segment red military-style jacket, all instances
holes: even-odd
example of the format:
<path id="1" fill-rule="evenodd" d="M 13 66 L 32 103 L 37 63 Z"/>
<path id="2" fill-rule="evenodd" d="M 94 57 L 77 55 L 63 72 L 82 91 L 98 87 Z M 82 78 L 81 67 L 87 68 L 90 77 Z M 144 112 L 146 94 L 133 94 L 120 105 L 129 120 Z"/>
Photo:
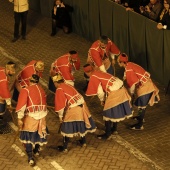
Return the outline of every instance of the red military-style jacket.
<path id="1" fill-rule="evenodd" d="M 95 66 L 99 67 L 103 64 L 103 60 L 104 60 L 110 56 L 109 54 L 110 52 L 115 55 L 121 54 L 120 53 L 120 51 L 116 45 L 109 39 L 108 43 L 106 47 L 106 49 L 101 49 L 100 47 L 99 40 L 98 40 L 94 42 L 89 50 L 88 55 L 88 60 L 92 60 L 91 61 Z"/>
<path id="2" fill-rule="evenodd" d="M 97 70 L 95 70 L 90 77 L 89 83 L 88 86 L 86 93 L 87 96 L 97 95 L 98 93 L 98 89 L 99 85 L 101 85 L 104 92 L 105 91 L 106 93 L 110 93 L 114 87 L 114 89 L 120 89 L 118 88 L 122 87 L 123 83 L 121 80 L 115 77 L 114 77 L 110 74 Z"/>
<path id="3" fill-rule="evenodd" d="M 80 104 L 83 104 L 84 102 L 84 100 L 81 94 L 77 92 L 77 91 L 74 87 L 70 85 L 65 83 L 61 83 L 57 89 L 55 95 L 55 112 L 58 112 L 62 110 L 63 109 L 67 108 L 71 106 L 76 106 Z"/>
<path id="4" fill-rule="evenodd" d="M 22 88 L 25 87 L 27 87 L 29 84 L 29 80 L 32 75 L 32 74 L 36 74 L 40 77 L 42 77 L 42 73 L 41 72 L 37 72 L 35 69 L 35 64 L 37 61 L 35 60 L 33 60 L 29 62 L 18 75 L 17 78 L 18 82 Z"/>
<path id="5" fill-rule="evenodd" d="M 1 67 L 0 68 L 0 98 L 4 99 L 5 100 L 11 98 L 10 90 L 9 89 L 9 85 L 8 78 L 5 72 L 5 68 Z"/>
<path id="6" fill-rule="evenodd" d="M 57 59 L 53 64 L 53 71 L 55 71 L 55 73 L 60 73 L 62 76 L 64 80 L 70 80 L 74 81 L 75 80 L 73 74 L 73 72 L 80 69 L 80 60 L 81 59 L 77 58 L 77 62 L 73 63 L 70 63 L 70 54 L 66 54 L 62 56 Z"/>
<path id="7" fill-rule="evenodd" d="M 131 87 L 135 84 L 138 84 L 139 82 L 139 86 L 140 85 L 144 83 L 148 81 L 147 80 L 150 78 L 150 74 L 146 71 L 140 66 L 132 62 L 128 62 L 125 68 L 125 76 L 127 83 L 128 86 Z"/>
<path id="8" fill-rule="evenodd" d="M 24 113 L 25 112 L 29 114 L 30 113 L 35 113 L 35 114 L 39 112 L 47 112 L 46 101 L 46 96 L 45 92 L 41 86 L 36 84 L 33 85 L 25 87 L 27 88 L 22 88 L 20 92 L 16 109 L 16 112 L 18 112 L 20 111 Z"/>

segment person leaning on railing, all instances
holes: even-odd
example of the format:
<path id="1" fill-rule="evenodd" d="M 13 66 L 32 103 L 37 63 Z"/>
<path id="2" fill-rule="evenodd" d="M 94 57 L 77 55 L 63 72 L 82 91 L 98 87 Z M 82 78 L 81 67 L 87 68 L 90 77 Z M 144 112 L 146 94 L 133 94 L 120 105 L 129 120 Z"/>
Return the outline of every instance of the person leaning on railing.
<path id="1" fill-rule="evenodd" d="M 150 19 L 156 21 L 158 21 L 160 13 L 162 9 L 163 8 L 161 2 L 160 4 L 159 0 L 150 0 L 150 3 L 144 7 L 145 6 L 140 6 L 140 13 Z"/>
<path id="2" fill-rule="evenodd" d="M 164 0 L 164 7 L 159 17 L 159 21 L 157 25 L 157 28 L 160 29 L 165 29 L 170 30 L 170 0 Z"/>

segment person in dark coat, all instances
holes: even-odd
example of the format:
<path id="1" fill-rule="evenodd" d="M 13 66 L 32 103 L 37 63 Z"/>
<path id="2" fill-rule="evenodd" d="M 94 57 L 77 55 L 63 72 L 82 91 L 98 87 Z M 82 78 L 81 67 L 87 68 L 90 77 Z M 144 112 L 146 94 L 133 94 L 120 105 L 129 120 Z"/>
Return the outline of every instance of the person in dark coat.
<path id="1" fill-rule="evenodd" d="M 53 9 L 52 10 L 52 31 L 51 36 L 55 36 L 56 34 L 56 28 L 59 27 L 57 28 L 61 28 L 63 29 L 64 33 L 70 33 L 71 31 L 71 19 L 69 13 L 70 12 L 73 10 L 71 6 L 64 4 L 62 0 L 55 0 Z"/>
<path id="2" fill-rule="evenodd" d="M 157 26 L 158 29 L 165 29 L 170 30 L 170 0 L 164 0 L 164 7 L 159 17 L 159 20 Z"/>

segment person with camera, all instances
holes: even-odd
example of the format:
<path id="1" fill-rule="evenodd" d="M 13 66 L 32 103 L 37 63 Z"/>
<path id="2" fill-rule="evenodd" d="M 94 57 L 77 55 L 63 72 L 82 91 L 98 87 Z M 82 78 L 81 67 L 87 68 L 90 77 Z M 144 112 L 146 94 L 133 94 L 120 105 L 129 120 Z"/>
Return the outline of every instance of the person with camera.
<path id="1" fill-rule="evenodd" d="M 51 36 L 55 36 L 56 35 L 56 31 L 57 27 L 63 29 L 64 33 L 66 33 L 66 34 L 71 32 L 71 19 L 69 13 L 70 12 L 72 11 L 72 7 L 68 5 L 64 4 L 62 0 L 55 0 L 54 5 L 52 11 L 52 31 Z"/>
<path id="2" fill-rule="evenodd" d="M 140 9 L 140 13 L 145 16 L 152 20 L 157 21 L 158 21 L 159 16 L 162 9 L 162 4 L 157 0 L 150 0 L 150 3 L 144 7 L 145 6 L 140 6 L 139 9 Z"/>
<path id="3" fill-rule="evenodd" d="M 164 7 L 159 17 L 159 21 L 157 25 L 157 28 L 161 30 L 161 29 L 165 29 L 170 30 L 170 0 L 164 0 Z"/>

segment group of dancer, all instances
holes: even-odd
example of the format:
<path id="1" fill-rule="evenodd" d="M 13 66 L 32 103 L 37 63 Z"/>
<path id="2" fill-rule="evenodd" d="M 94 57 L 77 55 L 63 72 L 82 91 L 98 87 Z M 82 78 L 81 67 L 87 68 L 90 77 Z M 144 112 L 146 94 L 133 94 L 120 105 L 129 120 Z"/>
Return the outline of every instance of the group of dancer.
<path id="1" fill-rule="evenodd" d="M 86 78 L 87 86 L 85 93 L 86 96 L 92 96 L 97 95 L 103 107 L 103 119 L 105 122 L 105 133 L 97 135 L 97 139 L 110 139 L 111 135 L 117 133 L 117 123 L 133 116 L 133 104 L 138 107 L 138 114 L 135 118 L 139 121 L 129 128 L 133 130 L 144 130 L 143 121 L 147 105 L 152 105 L 160 100 L 158 93 L 159 91 L 152 81 L 148 72 L 140 66 L 134 63 L 129 61 L 128 57 L 125 53 L 121 53 L 117 46 L 106 36 L 101 36 L 100 39 L 94 42 L 88 52 L 87 63 L 83 66 L 84 76 Z M 46 121 L 46 117 L 48 113 L 46 97 L 46 93 L 38 81 L 42 77 L 42 73 L 44 70 L 44 62 L 39 60 L 32 60 L 20 71 L 15 80 L 10 90 L 8 82 L 10 76 L 14 75 L 16 64 L 11 61 L 7 63 L 5 67 L 0 67 L 0 120 L 2 124 L 4 114 L 6 109 L 12 110 L 11 102 L 12 100 L 17 101 L 16 111 L 18 120 L 18 125 L 20 132 L 20 141 L 24 144 L 26 152 L 28 156 L 28 162 L 31 166 L 35 165 L 34 155 L 39 156 L 40 146 L 47 144 L 47 139 L 48 131 Z M 88 132 L 92 133 L 96 131 L 96 126 L 83 96 L 77 90 L 74 86 L 75 79 L 74 76 L 74 72 L 80 69 L 80 60 L 77 51 L 69 51 L 68 53 L 58 58 L 52 63 L 50 71 L 49 90 L 53 92 L 55 96 L 54 106 L 54 111 L 58 114 L 61 126 L 60 132 L 63 137 L 63 145 L 57 147 L 60 152 L 68 152 L 68 146 L 69 138 L 76 136 L 80 136 L 79 142 L 82 147 L 86 147 L 86 139 L 85 137 Z M 125 68 L 123 81 L 114 75 L 113 65 L 116 63 L 116 59 L 119 66 Z M 124 81 L 126 81 L 126 88 L 124 85 Z M 11 91 L 13 91 L 13 95 L 11 97 Z"/>

